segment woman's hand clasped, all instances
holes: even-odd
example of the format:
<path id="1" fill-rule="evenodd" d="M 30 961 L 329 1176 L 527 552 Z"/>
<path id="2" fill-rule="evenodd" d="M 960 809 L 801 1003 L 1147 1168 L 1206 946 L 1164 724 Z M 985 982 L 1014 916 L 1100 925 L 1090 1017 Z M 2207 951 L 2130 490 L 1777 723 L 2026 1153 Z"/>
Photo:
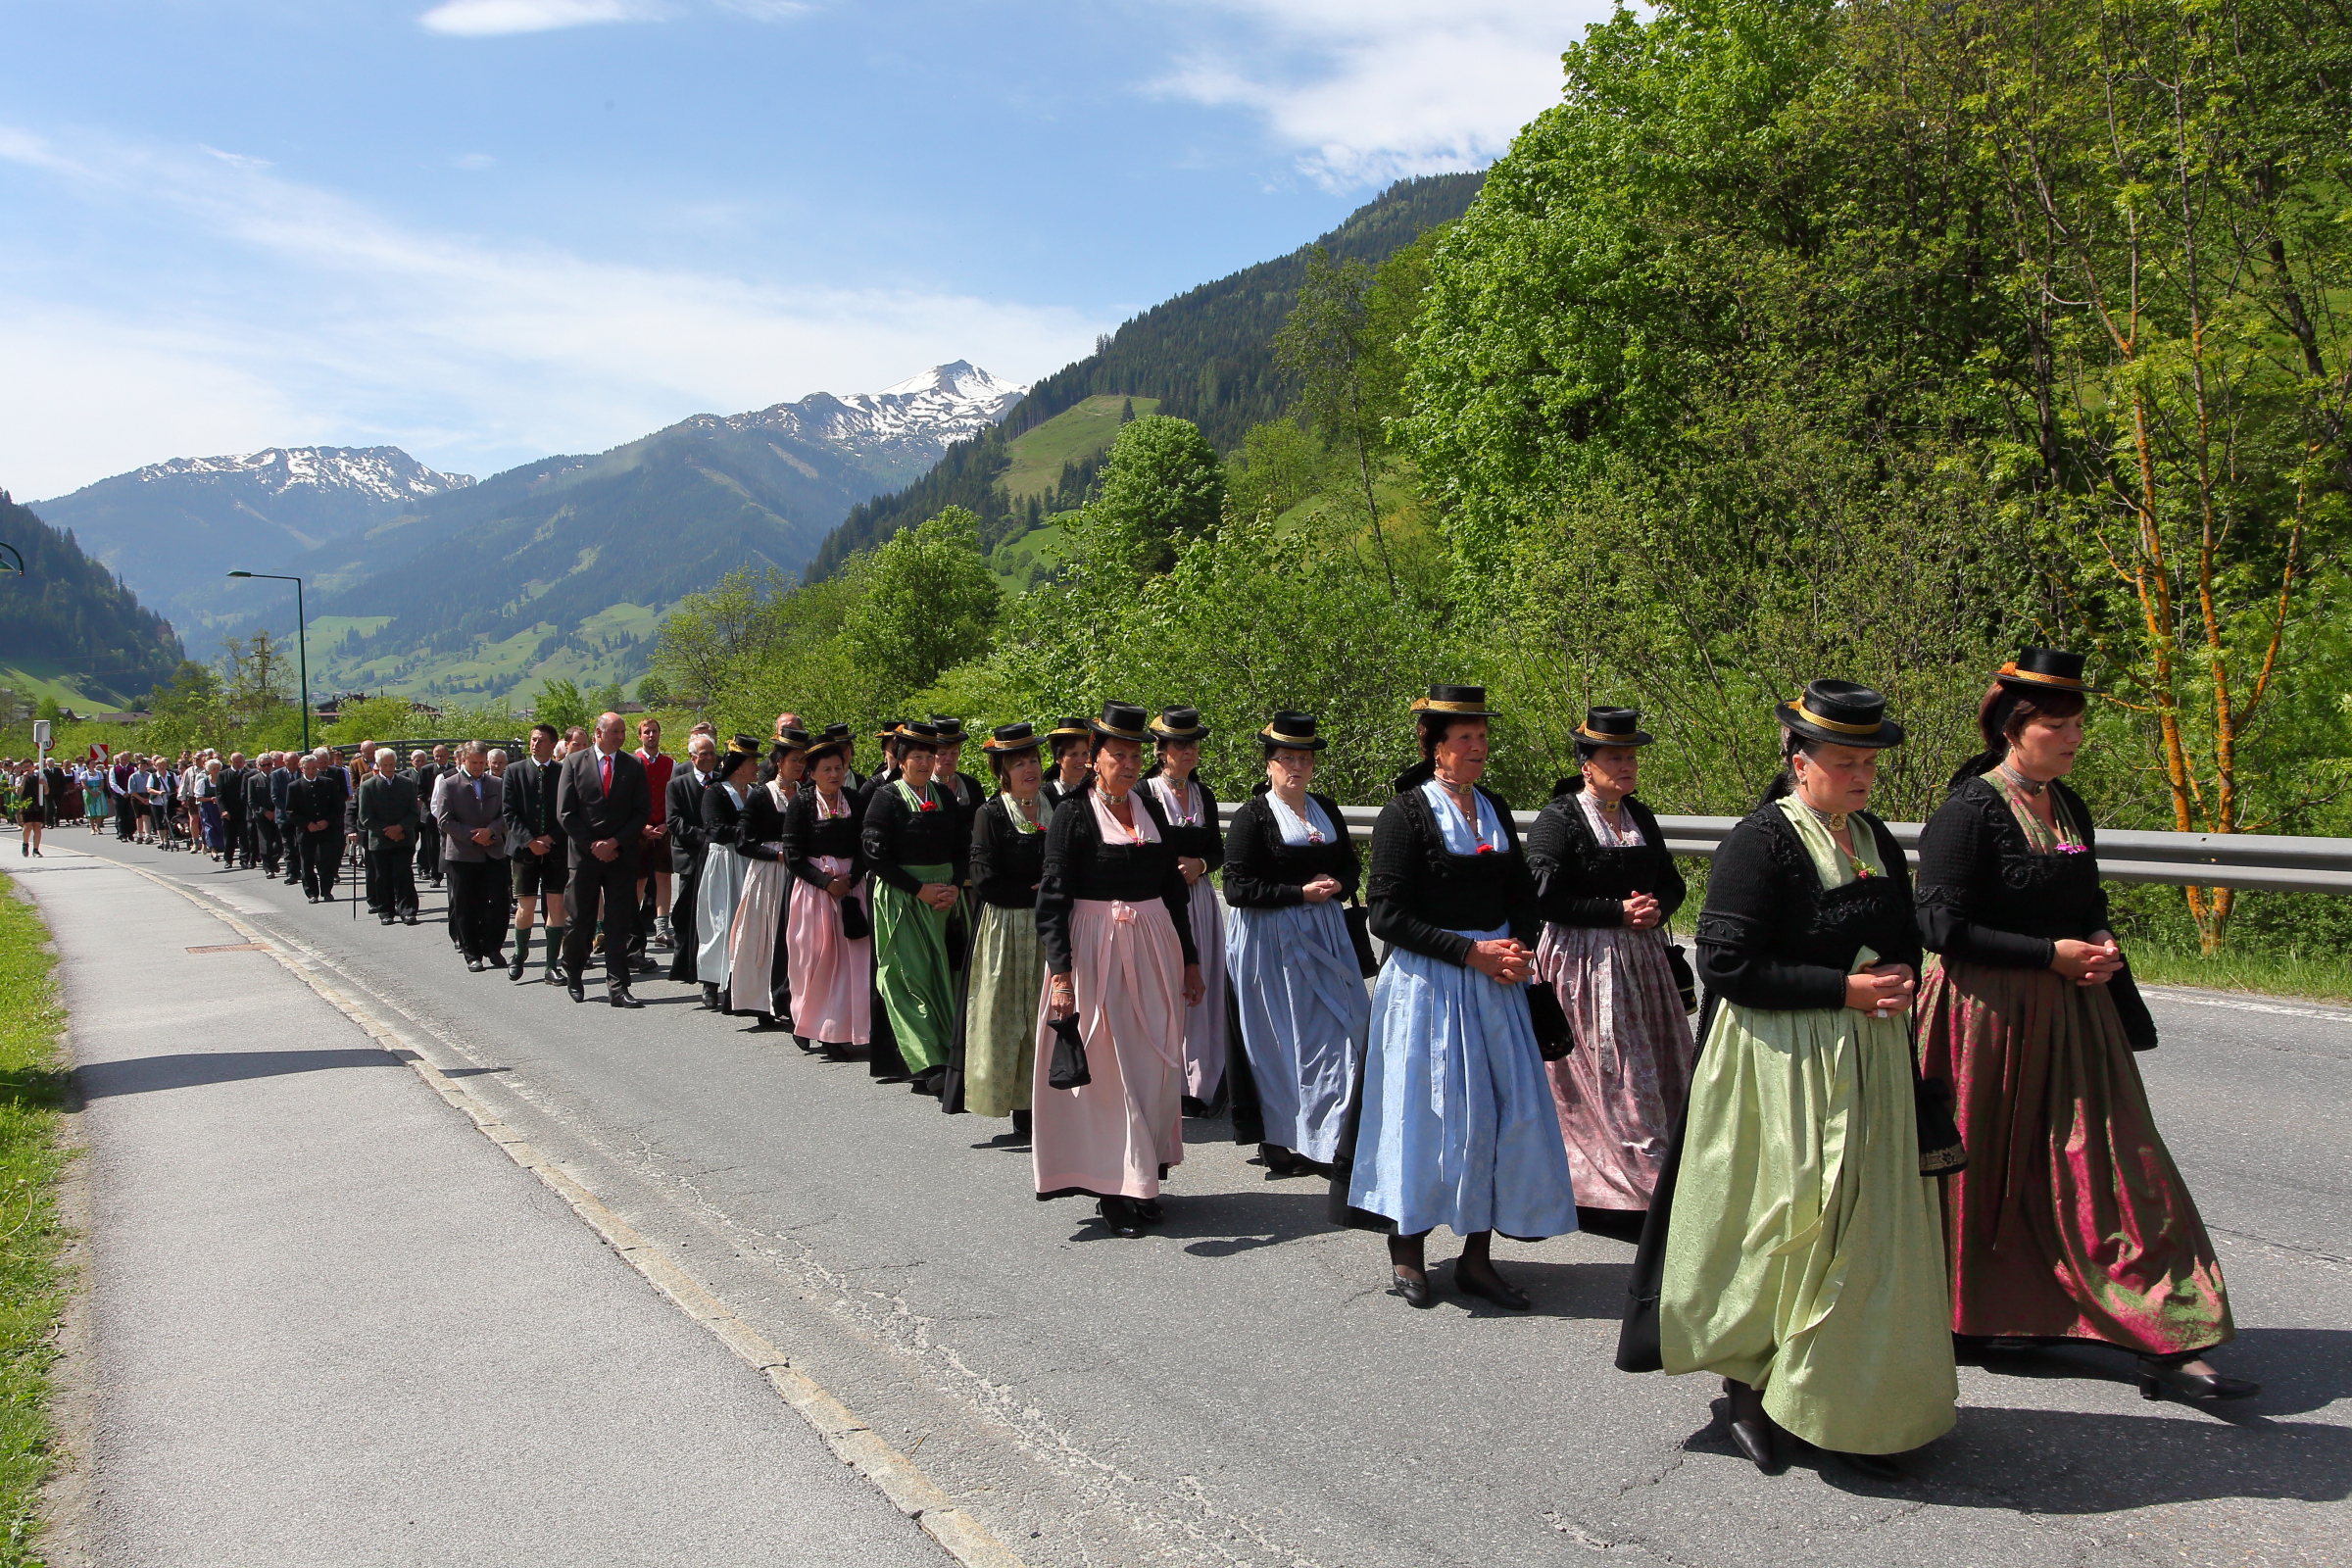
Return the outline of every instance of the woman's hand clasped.
<path id="1" fill-rule="evenodd" d="M 853 887 L 852 879 L 847 876 L 835 876 L 826 885 L 826 893 L 835 899 L 839 899 L 847 895 Z"/>
<path id="2" fill-rule="evenodd" d="M 1338 896 L 1342 886 L 1336 878 L 1328 874 L 1322 874 L 1301 885 L 1301 895 L 1304 901 L 1311 904 L 1319 904 Z"/>
<path id="3" fill-rule="evenodd" d="M 1196 885 L 1207 869 L 1204 859 L 1193 857 L 1178 857 L 1178 865 L 1188 886 Z"/>
<path id="4" fill-rule="evenodd" d="M 935 910 L 944 913 L 953 908 L 957 899 L 957 890 L 951 884 L 924 883 L 918 892 L 918 899 Z"/>
<path id="5" fill-rule="evenodd" d="M 1662 912 L 1655 897 L 1645 893 L 1638 893 L 1622 903 L 1624 924 L 1628 929 L 1641 930 L 1653 928 L 1662 922 Z"/>
<path id="6" fill-rule="evenodd" d="M 1468 966 L 1499 983 L 1513 985 L 1523 982 L 1529 975 L 1532 956 L 1515 938 L 1476 941 L 1466 960 Z"/>
<path id="7" fill-rule="evenodd" d="M 1894 963 L 1878 963 L 1846 976 L 1844 1006 L 1883 1018 L 1908 1010 L 1916 989 L 1916 978 L 1911 966 Z"/>
<path id="8" fill-rule="evenodd" d="M 2100 932 L 2090 942 L 2060 939 L 2054 945 L 2055 952 L 2049 967 L 2055 972 L 2081 986 L 2105 984 L 2124 967 L 2124 960 L 2119 947 L 2110 933 Z"/>

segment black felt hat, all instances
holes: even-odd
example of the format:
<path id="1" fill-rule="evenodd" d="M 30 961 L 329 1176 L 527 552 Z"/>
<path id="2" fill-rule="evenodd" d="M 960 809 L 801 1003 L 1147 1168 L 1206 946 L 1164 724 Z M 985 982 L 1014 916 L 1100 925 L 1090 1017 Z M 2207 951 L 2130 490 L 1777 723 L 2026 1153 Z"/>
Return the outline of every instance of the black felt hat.
<path id="1" fill-rule="evenodd" d="M 1426 696 L 1414 699 L 1409 706 L 1413 712 L 1464 718 L 1485 718 L 1498 716 L 1487 708 L 1486 691 L 1483 686 L 1432 685 Z"/>
<path id="2" fill-rule="evenodd" d="M 1151 721 L 1149 727 L 1153 738 L 1163 744 L 1183 744 L 1198 743 L 1209 734 L 1208 728 L 1202 723 L 1198 710 L 1190 707 L 1161 709 L 1159 715 Z"/>
<path id="3" fill-rule="evenodd" d="M 905 723 L 903 719 L 887 718 L 882 720 L 874 738 L 882 740 L 896 739 Z"/>
<path id="4" fill-rule="evenodd" d="M 1609 747 L 1639 747 L 1652 744 L 1654 737 L 1639 728 L 1639 710 L 1625 708 L 1596 707 L 1588 709 L 1587 719 L 1575 730 L 1575 739 L 1589 746 Z"/>
<path id="5" fill-rule="evenodd" d="M 1087 721 L 1080 717 L 1066 716 L 1059 719 L 1054 727 L 1048 732 L 1048 739 L 1085 738 L 1092 734 Z"/>
<path id="6" fill-rule="evenodd" d="M 1820 743 L 1880 750 L 1901 744 L 1905 737 L 1902 728 L 1885 717 L 1886 700 L 1879 692 L 1852 682 L 1838 680 L 1818 680 L 1808 683 L 1802 696 L 1794 702 L 1776 705 L 1776 716 L 1787 729 Z"/>
<path id="7" fill-rule="evenodd" d="M 1317 734 L 1317 721 L 1314 715 L 1291 710 L 1278 710 L 1267 725 L 1258 732 L 1258 737 L 1268 750 L 1293 750 L 1319 751 L 1327 748 L 1329 741 Z"/>
<path id="8" fill-rule="evenodd" d="M 904 746 L 936 751 L 943 742 L 937 726 L 926 720 L 909 720 L 901 724 L 893 736 Z"/>
<path id="9" fill-rule="evenodd" d="M 939 743 L 944 746 L 959 744 L 969 738 L 959 718 L 935 714 L 929 720 L 936 730 Z"/>
<path id="10" fill-rule="evenodd" d="M 807 730 L 798 726 L 788 726 L 779 731 L 775 744 L 786 751 L 807 751 L 811 743 L 811 738 Z"/>
<path id="11" fill-rule="evenodd" d="M 820 741 L 827 744 L 838 741 L 849 741 L 854 739 L 852 726 L 845 722 L 828 723 L 821 732 Z"/>
<path id="12" fill-rule="evenodd" d="M 829 757 L 839 757 L 847 760 L 853 751 L 853 739 L 847 732 L 847 725 L 831 726 L 807 749 L 806 758 L 808 766 L 812 772 L 817 763 Z M 837 736 L 831 732 L 837 727 L 845 732 Z"/>
<path id="13" fill-rule="evenodd" d="M 755 737 L 738 733 L 728 744 L 725 755 L 729 760 L 742 758 L 759 759 L 764 754 L 764 744 Z"/>
<path id="14" fill-rule="evenodd" d="M 1100 718 L 1089 722 L 1088 729 L 1094 736 L 1144 743 L 1152 739 L 1147 711 L 1142 706 L 1113 702 L 1104 702 Z"/>
<path id="15" fill-rule="evenodd" d="M 995 756 L 1005 756 L 1036 749 L 1044 745 L 1046 737 L 1036 731 L 1035 726 L 1026 720 L 995 727 L 982 744 L 983 750 Z"/>
<path id="16" fill-rule="evenodd" d="M 2082 678 L 2086 657 L 2052 649 L 2029 648 L 2021 651 L 2017 659 L 2004 663 L 1994 677 L 1997 682 L 2014 690 L 2057 690 L 2088 695 L 2098 694 L 2099 689 L 2087 686 Z"/>

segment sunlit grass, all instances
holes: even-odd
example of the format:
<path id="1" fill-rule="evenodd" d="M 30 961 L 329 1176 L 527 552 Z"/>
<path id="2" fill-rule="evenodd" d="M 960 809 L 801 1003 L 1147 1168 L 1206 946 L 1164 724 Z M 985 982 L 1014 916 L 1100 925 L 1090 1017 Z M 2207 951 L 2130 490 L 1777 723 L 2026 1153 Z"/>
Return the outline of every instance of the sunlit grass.
<path id="1" fill-rule="evenodd" d="M 2209 957 L 2197 952 L 2139 943 L 2129 948 L 2132 972 L 2142 983 L 2196 987 L 2332 1001 L 2352 1000 L 2352 967 L 2340 958 L 2314 958 L 2300 956 L 2231 952 Z"/>
<path id="2" fill-rule="evenodd" d="M 55 1188 L 67 1156 L 59 1142 L 59 1121 L 66 1095 L 66 1066 L 59 1054 L 59 1038 L 65 1018 L 41 923 L 5 875 L 0 875 L 0 1568 L 37 1564 L 37 1494 L 51 1467 L 48 1374 L 55 1355 L 54 1332 L 66 1294 L 57 1256 L 66 1238 L 55 1212 Z"/>

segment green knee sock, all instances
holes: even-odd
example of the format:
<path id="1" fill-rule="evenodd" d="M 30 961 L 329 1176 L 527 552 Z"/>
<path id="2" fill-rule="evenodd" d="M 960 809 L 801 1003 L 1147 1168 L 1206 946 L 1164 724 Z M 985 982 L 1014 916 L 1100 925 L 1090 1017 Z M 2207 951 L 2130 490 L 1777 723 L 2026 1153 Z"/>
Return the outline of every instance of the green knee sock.
<path id="1" fill-rule="evenodd" d="M 546 970 L 555 973 L 560 967 L 565 928 L 562 925 L 550 925 L 547 929 Z"/>

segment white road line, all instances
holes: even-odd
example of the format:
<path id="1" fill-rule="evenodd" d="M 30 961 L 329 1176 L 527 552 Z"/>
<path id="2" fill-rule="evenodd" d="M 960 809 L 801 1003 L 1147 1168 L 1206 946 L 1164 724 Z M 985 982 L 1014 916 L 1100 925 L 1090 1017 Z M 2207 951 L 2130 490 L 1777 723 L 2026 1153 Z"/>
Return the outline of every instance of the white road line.
<path id="1" fill-rule="evenodd" d="M 2147 986 L 2142 988 L 2144 996 L 2186 1004 L 2347 1023 L 2352 1023 L 2352 1012 L 2264 1001 L 2256 1001 L 2169 987 Z"/>

